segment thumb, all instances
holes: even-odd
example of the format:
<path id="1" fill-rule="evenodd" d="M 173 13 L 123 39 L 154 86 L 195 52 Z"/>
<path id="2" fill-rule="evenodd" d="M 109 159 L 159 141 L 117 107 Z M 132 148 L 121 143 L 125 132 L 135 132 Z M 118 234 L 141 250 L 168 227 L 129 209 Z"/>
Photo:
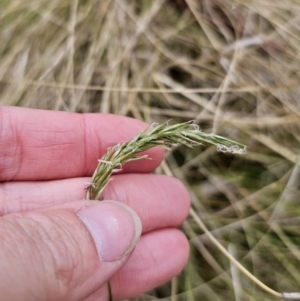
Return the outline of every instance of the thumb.
<path id="1" fill-rule="evenodd" d="M 82 300 L 104 285 L 121 267 L 125 263 L 138 240 L 141 233 L 141 223 L 136 213 L 130 208 L 122 203 L 110 201 L 103 201 L 98 203 L 86 202 L 78 202 L 71 208 L 55 209 L 37 212 L 38 211 L 20 214 L 11 214 L 0 218 L 0 291 L 1 299 L 8 301 L 14 300 L 33 301 L 51 301 Z"/>

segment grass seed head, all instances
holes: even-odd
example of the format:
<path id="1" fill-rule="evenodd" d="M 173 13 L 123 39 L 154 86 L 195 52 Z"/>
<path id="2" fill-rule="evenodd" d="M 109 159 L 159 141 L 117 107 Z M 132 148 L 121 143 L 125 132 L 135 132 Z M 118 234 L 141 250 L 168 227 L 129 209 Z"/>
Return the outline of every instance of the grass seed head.
<path id="1" fill-rule="evenodd" d="M 173 125 L 169 125 L 168 122 L 160 124 L 153 124 L 132 139 L 123 143 L 119 143 L 108 149 L 101 159 L 98 160 L 98 165 L 92 177 L 92 184 L 87 188 L 86 199 L 91 199 L 98 200 L 109 182 L 111 175 L 122 170 L 122 166 L 129 162 L 145 159 L 151 159 L 146 155 L 138 155 L 142 152 L 157 146 L 163 146 L 168 149 L 177 145 L 184 145 L 188 147 L 192 147 L 200 145 L 204 143 L 212 144 L 216 146 L 218 151 L 236 154 L 244 154 L 246 151 L 246 146 L 218 135 L 204 133 L 200 131 L 198 126 L 191 121 Z"/>

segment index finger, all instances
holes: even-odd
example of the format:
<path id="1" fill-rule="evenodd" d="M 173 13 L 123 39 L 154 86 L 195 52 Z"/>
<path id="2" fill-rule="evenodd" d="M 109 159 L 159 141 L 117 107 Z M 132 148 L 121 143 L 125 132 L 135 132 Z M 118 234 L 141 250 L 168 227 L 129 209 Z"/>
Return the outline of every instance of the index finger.
<path id="1" fill-rule="evenodd" d="M 107 148 L 117 143 L 126 141 L 132 138 L 142 130 L 146 128 L 147 124 L 134 119 L 122 116 L 106 114 L 80 114 L 65 112 L 38 110 L 13 107 L 0 107 L 0 181 L 25 180 L 45 180 L 88 176 L 92 174 L 98 163 L 98 159 L 106 152 Z M 123 168 L 125 172 L 151 172 L 159 165 L 163 157 L 163 149 L 157 148 L 146 152 L 152 160 L 144 160 L 130 163 Z"/>

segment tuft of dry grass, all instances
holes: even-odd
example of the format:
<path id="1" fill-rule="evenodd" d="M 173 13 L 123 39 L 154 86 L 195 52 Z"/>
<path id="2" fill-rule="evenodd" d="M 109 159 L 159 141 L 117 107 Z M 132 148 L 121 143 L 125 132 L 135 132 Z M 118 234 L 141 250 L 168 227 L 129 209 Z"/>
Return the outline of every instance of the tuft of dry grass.
<path id="1" fill-rule="evenodd" d="M 100 112 L 126 115 L 152 123 L 163 123 L 170 119 L 176 124 L 194 119 L 204 132 L 212 132 L 246 144 L 248 148 L 247 155 L 241 156 L 218 153 L 214 147 L 189 149 L 178 146 L 172 149 L 157 172 L 176 176 L 184 182 L 191 194 L 193 209 L 221 245 L 255 276 L 276 291 L 300 291 L 299 251 L 300 223 L 300 161 L 299 157 L 300 127 L 299 75 L 300 65 L 300 2 L 292 0 L 254 0 L 250 1 L 232 0 L 188 0 L 184 1 L 142 0 L 92 0 L 78 1 L 13 0 L 0 2 L 0 28 L 1 32 L 0 55 L 0 104 L 81 112 Z M 191 243 L 190 261 L 185 271 L 170 283 L 136 299 L 141 301 L 162 298 L 173 301 L 188 300 L 244 301 L 275 300 L 242 275 L 211 242 L 191 216 L 182 227 Z"/>

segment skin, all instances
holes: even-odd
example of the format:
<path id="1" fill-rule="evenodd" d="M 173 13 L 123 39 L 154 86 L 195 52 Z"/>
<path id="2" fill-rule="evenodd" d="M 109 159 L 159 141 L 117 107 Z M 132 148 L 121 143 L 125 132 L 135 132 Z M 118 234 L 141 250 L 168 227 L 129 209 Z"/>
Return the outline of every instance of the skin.
<path id="1" fill-rule="evenodd" d="M 84 188 L 88 184 L 99 159 L 108 147 L 120 141 L 126 141 L 148 126 L 140 121 L 120 116 L 103 114 L 79 114 L 8 107 L 0 107 L 0 258 L 6 258 L 0 261 L 0 293 L 6 301 L 15 300 L 89 300 L 108 300 L 107 281 L 110 279 L 115 301 L 136 296 L 168 281 L 183 269 L 188 259 L 189 247 L 187 239 L 177 228 L 185 219 L 188 213 L 190 202 L 187 190 L 176 178 L 151 174 L 163 159 L 164 151 L 159 148 L 150 150 L 146 153 L 153 159 L 134 162 L 124 166 L 122 173 L 115 175 L 103 194 L 103 200 L 113 200 L 127 204 L 138 214 L 142 223 L 142 235 L 131 255 L 118 262 L 106 264 L 100 261 L 93 241 L 87 234 L 85 226 L 76 215 L 77 210 L 95 203 L 91 201 L 84 201 Z"/>

